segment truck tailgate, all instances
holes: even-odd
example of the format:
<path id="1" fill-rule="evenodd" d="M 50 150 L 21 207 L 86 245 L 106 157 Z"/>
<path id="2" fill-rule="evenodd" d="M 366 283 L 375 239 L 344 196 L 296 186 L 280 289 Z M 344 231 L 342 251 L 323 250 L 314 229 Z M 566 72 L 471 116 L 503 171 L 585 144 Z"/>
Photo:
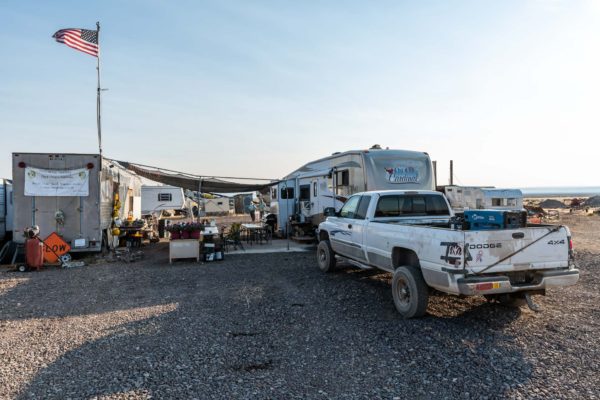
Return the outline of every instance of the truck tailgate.
<path id="1" fill-rule="evenodd" d="M 474 272 L 478 272 L 498 262 L 498 264 L 486 270 L 486 272 L 493 272 L 557 268 L 566 268 L 569 264 L 569 238 L 570 234 L 567 227 L 545 226 L 505 230 L 471 231 L 465 231 L 465 247 L 469 250 L 466 255 L 467 267 Z"/>

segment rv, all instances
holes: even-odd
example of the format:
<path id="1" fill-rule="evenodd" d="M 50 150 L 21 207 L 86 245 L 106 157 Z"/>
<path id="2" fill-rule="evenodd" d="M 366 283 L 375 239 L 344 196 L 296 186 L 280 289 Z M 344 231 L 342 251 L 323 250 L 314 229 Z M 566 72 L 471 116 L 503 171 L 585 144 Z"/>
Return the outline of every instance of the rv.
<path id="1" fill-rule="evenodd" d="M 158 211 L 167 210 L 175 210 L 186 209 L 186 201 L 183 189 L 178 187 L 170 186 L 150 186 L 144 185 L 142 188 L 142 196 L 141 205 L 143 214 L 152 214 Z"/>
<path id="2" fill-rule="evenodd" d="M 462 211 L 466 209 L 490 209 L 513 210 L 523 210 L 523 193 L 518 189 L 502 189 L 490 187 L 458 186 L 453 185 L 443 186 L 443 191 L 454 211 Z"/>
<path id="3" fill-rule="evenodd" d="M 14 205 L 13 240 L 18 243 L 25 243 L 24 228 L 35 225 L 39 226 L 41 239 L 55 232 L 71 246 L 71 252 L 96 252 L 101 250 L 103 242 L 107 244 L 112 243 L 111 227 L 115 219 L 124 219 L 130 216 L 135 219 L 141 218 L 141 178 L 129 172 L 117 163 L 103 158 L 97 154 L 13 153 L 13 201 Z M 117 216 L 113 217 L 116 193 L 118 194 L 120 205 Z"/>
<path id="4" fill-rule="evenodd" d="M 376 145 L 367 150 L 356 150 L 334 153 L 330 156 L 310 162 L 286 176 L 271 188 L 271 212 L 278 215 L 279 233 L 287 234 L 289 220 L 296 236 L 310 235 L 316 226 L 325 219 L 325 210 L 337 212 L 349 196 L 358 192 L 374 190 L 435 190 L 435 180 L 431 160 L 427 153 L 414 151 L 383 149 Z"/>
<path id="5" fill-rule="evenodd" d="M 5 179 L 0 179 L 0 243 L 6 240 L 10 240 L 12 237 L 12 226 L 13 210 L 12 187 L 12 181 Z"/>
<path id="6" fill-rule="evenodd" d="M 230 204 L 233 203 L 233 199 L 231 199 L 227 197 L 218 197 L 214 198 L 205 198 L 202 200 L 204 208 L 205 214 L 206 216 L 226 215 L 233 214 L 234 210 Z"/>

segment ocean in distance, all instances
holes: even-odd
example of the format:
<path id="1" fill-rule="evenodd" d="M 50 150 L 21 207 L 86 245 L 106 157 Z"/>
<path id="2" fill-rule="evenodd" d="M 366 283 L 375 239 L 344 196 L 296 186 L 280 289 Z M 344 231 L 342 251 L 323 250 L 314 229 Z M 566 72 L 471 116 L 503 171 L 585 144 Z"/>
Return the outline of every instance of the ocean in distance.
<path id="1" fill-rule="evenodd" d="M 600 186 L 580 186 L 578 187 L 540 187 L 520 188 L 524 197 L 534 198 L 551 197 L 588 197 L 600 195 Z"/>

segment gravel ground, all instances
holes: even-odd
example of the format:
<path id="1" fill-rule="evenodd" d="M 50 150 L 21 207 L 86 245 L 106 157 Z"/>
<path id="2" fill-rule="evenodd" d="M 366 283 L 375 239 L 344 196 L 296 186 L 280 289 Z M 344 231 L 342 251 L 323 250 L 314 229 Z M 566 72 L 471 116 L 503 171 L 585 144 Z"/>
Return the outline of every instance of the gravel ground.
<path id="1" fill-rule="evenodd" d="M 389 282 L 391 275 L 348 269 L 325 275 L 316 268 L 314 253 L 229 256 L 224 262 L 199 265 L 180 261 L 169 267 L 165 248 L 161 243 L 144 261 L 132 264 L 102 264 L 67 270 L 48 270 L 24 274 L 2 271 L 0 282 L 0 398 L 98 398 L 367 398 L 450 398 L 600 398 L 599 334 L 599 252 L 584 251 L 578 255 L 583 279 L 576 287 L 550 290 L 548 296 L 535 298 L 544 310 L 539 313 L 492 304 L 476 297 L 464 299 L 443 295 L 432 296 L 427 317 L 403 321 L 394 310 Z"/>

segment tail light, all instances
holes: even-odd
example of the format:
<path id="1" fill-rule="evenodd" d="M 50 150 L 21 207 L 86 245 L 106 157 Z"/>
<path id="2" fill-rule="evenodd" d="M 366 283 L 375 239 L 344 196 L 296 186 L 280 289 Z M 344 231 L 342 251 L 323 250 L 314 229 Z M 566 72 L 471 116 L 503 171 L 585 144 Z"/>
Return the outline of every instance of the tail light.
<path id="1" fill-rule="evenodd" d="M 571 236 L 569 236 L 567 237 L 568 241 L 568 250 L 570 259 L 574 259 L 573 241 L 572 240 Z"/>

